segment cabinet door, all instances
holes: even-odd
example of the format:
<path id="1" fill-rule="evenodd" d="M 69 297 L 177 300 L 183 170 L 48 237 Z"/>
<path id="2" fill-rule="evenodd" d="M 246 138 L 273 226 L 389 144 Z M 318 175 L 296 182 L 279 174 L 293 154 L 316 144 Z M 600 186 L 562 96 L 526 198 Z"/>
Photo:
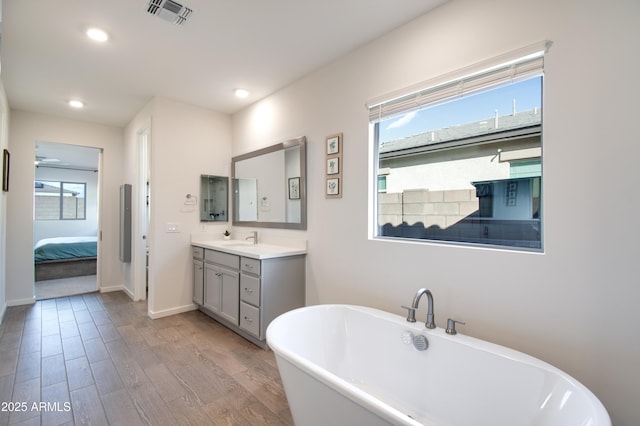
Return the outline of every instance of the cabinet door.
<path id="1" fill-rule="evenodd" d="M 221 309 L 220 314 L 226 319 L 236 325 L 239 325 L 239 272 L 225 268 L 219 268 L 221 283 Z"/>
<path id="2" fill-rule="evenodd" d="M 204 302 L 204 270 L 203 261 L 193 259 L 193 302 L 201 306 Z"/>
<path id="3" fill-rule="evenodd" d="M 219 314 L 221 310 L 221 281 L 222 283 L 220 268 L 204 262 L 204 306 L 212 311 Z"/>

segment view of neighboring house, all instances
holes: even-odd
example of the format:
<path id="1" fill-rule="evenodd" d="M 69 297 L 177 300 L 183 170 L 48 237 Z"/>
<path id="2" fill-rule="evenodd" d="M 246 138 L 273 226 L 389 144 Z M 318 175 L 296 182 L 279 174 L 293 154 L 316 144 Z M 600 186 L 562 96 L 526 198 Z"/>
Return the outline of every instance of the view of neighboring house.
<path id="1" fill-rule="evenodd" d="M 461 125 L 425 132 L 404 138 L 383 142 L 379 145 L 378 194 L 378 215 L 382 236 L 457 241 L 540 248 L 541 138 L 542 110 L 537 108 L 532 110 L 517 112 Z"/>

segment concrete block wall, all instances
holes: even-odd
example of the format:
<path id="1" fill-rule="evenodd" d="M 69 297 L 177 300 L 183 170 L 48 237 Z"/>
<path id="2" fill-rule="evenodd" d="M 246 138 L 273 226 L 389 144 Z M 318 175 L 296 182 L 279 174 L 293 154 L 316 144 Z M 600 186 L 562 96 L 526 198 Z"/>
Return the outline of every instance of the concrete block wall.
<path id="1" fill-rule="evenodd" d="M 452 226 L 479 209 L 479 204 L 474 189 L 439 191 L 430 191 L 426 189 L 413 189 L 398 193 L 379 193 L 379 221 L 380 225 L 389 224 L 396 227 L 404 222 L 409 225 L 413 225 L 419 222 L 423 223 L 426 227 L 436 225 L 443 229 Z"/>
<path id="2" fill-rule="evenodd" d="M 60 213 L 60 197 L 42 196 L 35 196 L 35 220 L 55 220 L 59 219 Z M 81 218 L 85 217 L 84 209 L 85 205 L 84 199 L 75 197 L 63 197 L 63 210 L 65 213 L 65 218 L 68 219 L 77 217 Z"/>

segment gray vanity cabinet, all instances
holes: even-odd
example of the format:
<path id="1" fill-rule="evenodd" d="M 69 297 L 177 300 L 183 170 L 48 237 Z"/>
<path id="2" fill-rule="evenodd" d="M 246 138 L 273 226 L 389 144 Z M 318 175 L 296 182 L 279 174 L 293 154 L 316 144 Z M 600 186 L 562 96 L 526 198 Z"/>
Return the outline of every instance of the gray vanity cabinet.
<path id="1" fill-rule="evenodd" d="M 305 268 L 304 255 L 273 258 L 260 260 L 245 257 L 241 257 L 240 292 L 240 328 L 247 333 L 263 342 L 266 337 L 266 329 L 272 320 L 283 313 L 305 305 Z"/>
<path id="2" fill-rule="evenodd" d="M 194 284 L 193 297 L 194 303 L 205 313 L 250 341 L 262 347 L 266 347 L 266 329 L 270 322 L 278 316 L 290 310 L 304 306 L 305 302 L 305 255 L 296 255 L 259 259 L 193 246 Z"/>
<path id="3" fill-rule="evenodd" d="M 204 249 L 200 247 L 192 247 L 193 253 L 193 302 L 199 306 L 202 306 L 204 302 Z"/>

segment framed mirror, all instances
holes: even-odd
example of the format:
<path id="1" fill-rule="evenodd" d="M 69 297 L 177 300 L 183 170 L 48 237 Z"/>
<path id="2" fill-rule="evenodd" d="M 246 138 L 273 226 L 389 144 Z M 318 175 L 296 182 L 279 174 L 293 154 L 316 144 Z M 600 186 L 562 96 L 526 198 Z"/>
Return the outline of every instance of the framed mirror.
<path id="1" fill-rule="evenodd" d="M 232 197 L 233 201 L 233 225 L 243 226 L 293 229 L 306 229 L 306 138 L 303 136 L 249 153 L 233 157 L 231 167 L 233 187 Z"/>
<path id="2" fill-rule="evenodd" d="M 228 221 L 228 178 L 219 176 L 207 175 L 201 175 L 200 180 L 200 222 L 221 221 Z"/>

